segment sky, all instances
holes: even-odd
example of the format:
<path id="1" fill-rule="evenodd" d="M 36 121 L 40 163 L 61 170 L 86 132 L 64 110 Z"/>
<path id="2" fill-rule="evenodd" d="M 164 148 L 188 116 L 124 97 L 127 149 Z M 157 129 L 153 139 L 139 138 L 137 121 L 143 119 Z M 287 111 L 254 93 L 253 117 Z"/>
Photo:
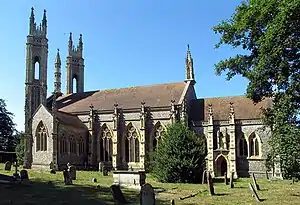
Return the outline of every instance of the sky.
<path id="1" fill-rule="evenodd" d="M 248 81 L 239 76 L 227 82 L 225 75 L 215 76 L 214 63 L 240 52 L 227 46 L 217 49 L 213 47 L 219 40 L 219 36 L 212 31 L 212 27 L 216 25 L 221 21 L 230 18 L 240 1 L 211 0 L 207 1 L 193 0 L 91 0 L 84 1 L 74 0 L 53 0 L 49 1 L 31 0 L 12 0 L 1 2 L 0 13 L 0 23 L 1 27 L 0 38 L 1 79 L 0 84 L 0 98 L 5 99 L 8 110 L 14 114 L 14 120 L 19 131 L 24 130 L 25 62 L 26 40 L 28 32 L 31 7 L 35 8 L 35 15 L 37 23 L 41 22 L 44 8 L 47 10 L 49 48 L 48 63 L 48 96 L 53 91 L 54 61 L 57 50 L 59 47 L 62 60 L 62 91 L 65 92 L 65 82 L 66 76 L 65 61 L 67 53 L 69 32 L 73 32 L 73 42 L 78 43 L 79 34 L 83 34 L 85 69 L 85 91 L 106 89 L 184 81 L 185 77 L 185 60 L 187 47 L 189 43 L 193 58 L 196 83 L 195 87 L 198 98 L 222 96 L 241 95 L 245 93 Z"/>

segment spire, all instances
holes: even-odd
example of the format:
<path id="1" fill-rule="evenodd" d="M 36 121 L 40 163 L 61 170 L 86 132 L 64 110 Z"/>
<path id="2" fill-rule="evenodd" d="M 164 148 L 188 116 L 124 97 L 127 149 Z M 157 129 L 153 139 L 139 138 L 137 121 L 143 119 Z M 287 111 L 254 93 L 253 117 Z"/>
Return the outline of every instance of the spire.
<path id="1" fill-rule="evenodd" d="M 46 9 L 44 9 L 44 12 L 42 22 L 42 31 L 44 36 L 48 35 L 47 34 L 47 22 L 46 13 Z"/>
<path id="2" fill-rule="evenodd" d="M 191 81 L 194 85 L 196 83 L 194 77 L 193 59 L 191 55 L 190 47 L 188 43 L 187 48 L 186 64 L 186 77 L 185 82 Z"/>
<path id="3" fill-rule="evenodd" d="M 30 21 L 29 24 L 29 35 L 33 35 L 35 28 L 35 18 L 34 13 L 34 9 L 32 6 L 31 10 L 31 14 L 29 20 Z"/>
<path id="4" fill-rule="evenodd" d="M 82 56 L 83 48 L 82 34 L 80 34 L 78 48 L 79 55 Z"/>
<path id="5" fill-rule="evenodd" d="M 69 55 L 71 54 L 73 46 L 72 36 L 72 32 L 70 32 L 68 45 L 68 49 Z"/>
<path id="6" fill-rule="evenodd" d="M 59 51 L 59 49 L 57 49 L 57 53 L 55 61 L 55 65 L 54 80 L 54 93 L 59 94 L 61 94 L 61 61 Z"/>

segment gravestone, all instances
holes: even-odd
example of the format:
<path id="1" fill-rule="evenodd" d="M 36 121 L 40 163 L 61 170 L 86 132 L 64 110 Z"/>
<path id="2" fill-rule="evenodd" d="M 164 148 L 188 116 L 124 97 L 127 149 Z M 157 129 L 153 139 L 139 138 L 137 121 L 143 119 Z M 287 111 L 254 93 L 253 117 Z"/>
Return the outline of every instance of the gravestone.
<path id="1" fill-rule="evenodd" d="M 215 195 L 214 189 L 213 182 L 211 175 L 208 171 L 207 174 L 207 180 L 209 192 L 211 196 Z"/>
<path id="2" fill-rule="evenodd" d="M 102 172 L 103 171 L 104 163 L 105 162 L 99 162 L 99 171 Z"/>
<path id="3" fill-rule="evenodd" d="M 152 186 L 150 186 L 152 185 L 147 183 L 145 184 L 141 187 L 140 194 L 140 205 L 155 205 L 155 194 Z"/>
<path id="4" fill-rule="evenodd" d="M 76 180 L 76 167 L 72 165 L 69 165 L 68 168 L 68 170 L 70 174 L 70 176 L 72 180 Z"/>
<path id="5" fill-rule="evenodd" d="M 29 180 L 29 178 L 27 170 L 24 170 L 24 169 L 20 171 L 20 176 L 21 180 Z"/>
<path id="6" fill-rule="evenodd" d="M 92 182 L 96 183 L 97 181 L 97 179 L 96 178 L 92 178 Z"/>
<path id="7" fill-rule="evenodd" d="M 234 188 L 234 184 L 233 182 L 234 178 L 233 180 L 234 172 L 231 172 L 230 179 L 230 188 Z"/>
<path id="8" fill-rule="evenodd" d="M 207 171 L 205 170 L 203 171 L 202 180 L 202 184 L 205 184 L 206 183 L 205 180 L 207 177 L 206 176 L 207 172 L 206 174 Z"/>
<path id="9" fill-rule="evenodd" d="M 227 174 L 225 171 L 224 176 L 224 181 L 225 185 L 228 185 L 228 181 Z"/>
<path id="10" fill-rule="evenodd" d="M 103 176 L 108 176 L 108 169 L 104 166 L 102 169 Z"/>
<path id="11" fill-rule="evenodd" d="M 18 162 L 16 161 L 13 166 L 15 167 L 15 171 L 13 175 L 15 178 L 19 178 L 20 177 L 18 173 Z"/>
<path id="12" fill-rule="evenodd" d="M 266 173 L 266 179 L 269 180 L 269 175 L 267 170 Z"/>
<path id="13" fill-rule="evenodd" d="M 120 203 L 125 203 L 123 204 L 127 203 L 127 202 L 121 190 L 119 185 L 113 185 L 109 188 L 111 188 L 111 192 L 113 196 L 114 201 Z"/>
<path id="14" fill-rule="evenodd" d="M 171 201 L 171 205 L 175 205 L 175 200 L 173 198 Z"/>
<path id="15" fill-rule="evenodd" d="M 258 202 L 262 201 L 261 200 L 257 194 L 251 183 L 248 183 L 250 191 L 251 191 L 253 198 L 254 196 L 257 202 Z"/>
<path id="16" fill-rule="evenodd" d="M 8 162 L 5 162 L 4 166 L 4 170 L 7 171 L 11 171 L 11 169 L 12 163 L 10 161 L 6 161 Z"/>
<path id="17" fill-rule="evenodd" d="M 72 183 L 72 179 L 68 170 L 64 170 L 63 172 L 64 180 L 65 185 L 71 185 Z"/>
<path id="18" fill-rule="evenodd" d="M 252 178 L 254 186 L 256 190 L 260 190 L 260 188 L 258 184 L 257 183 L 254 173 L 252 173 Z"/>
<path id="19" fill-rule="evenodd" d="M 53 170 L 54 168 L 54 163 L 51 161 L 49 165 L 50 170 Z"/>

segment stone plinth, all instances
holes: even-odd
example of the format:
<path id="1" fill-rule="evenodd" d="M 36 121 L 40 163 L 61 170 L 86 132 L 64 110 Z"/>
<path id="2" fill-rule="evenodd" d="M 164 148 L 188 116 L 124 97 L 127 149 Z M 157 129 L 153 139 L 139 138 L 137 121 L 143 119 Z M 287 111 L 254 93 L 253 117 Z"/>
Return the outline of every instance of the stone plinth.
<path id="1" fill-rule="evenodd" d="M 132 188 L 137 189 L 141 189 L 141 186 L 146 183 L 145 182 L 146 176 L 145 171 L 114 171 L 113 174 L 114 184 L 118 185 L 122 187 Z"/>

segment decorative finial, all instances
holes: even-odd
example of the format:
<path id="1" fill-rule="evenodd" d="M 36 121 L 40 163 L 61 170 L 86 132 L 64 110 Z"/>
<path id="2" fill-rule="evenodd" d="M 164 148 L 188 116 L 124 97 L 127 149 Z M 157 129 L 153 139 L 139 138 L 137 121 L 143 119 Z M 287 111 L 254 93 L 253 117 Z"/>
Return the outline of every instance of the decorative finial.
<path id="1" fill-rule="evenodd" d="M 117 106 L 118 108 L 118 103 L 116 101 L 114 104 L 115 109 Z"/>
<path id="2" fill-rule="evenodd" d="M 89 106 L 91 110 L 94 108 L 93 104 L 92 104 Z"/>
<path id="3" fill-rule="evenodd" d="M 71 42 L 72 40 L 72 32 L 70 32 L 69 39 Z"/>
<path id="4" fill-rule="evenodd" d="M 235 112 L 234 111 L 233 102 L 230 102 L 230 112 L 231 114 Z"/>
<path id="5" fill-rule="evenodd" d="M 187 49 L 190 50 L 190 47 L 188 43 L 187 45 Z"/>
<path id="6" fill-rule="evenodd" d="M 141 102 L 142 107 L 143 106 L 145 105 L 145 101 L 143 99 Z"/>
<path id="7" fill-rule="evenodd" d="M 175 105 L 175 100 L 173 98 L 171 101 L 172 106 L 174 103 Z"/>
<path id="8" fill-rule="evenodd" d="M 59 53 L 59 48 L 57 48 L 57 53 Z"/>

